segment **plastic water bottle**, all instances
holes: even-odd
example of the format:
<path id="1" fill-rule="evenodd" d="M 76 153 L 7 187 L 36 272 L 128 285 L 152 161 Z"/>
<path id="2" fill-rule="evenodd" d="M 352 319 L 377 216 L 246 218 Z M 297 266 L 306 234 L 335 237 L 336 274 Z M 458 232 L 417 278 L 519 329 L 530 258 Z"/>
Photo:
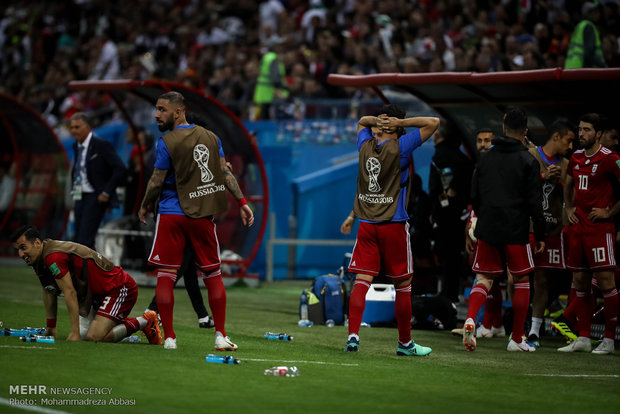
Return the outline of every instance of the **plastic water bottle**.
<path id="1" fill-rule="evenodd" d="M 285 333 L 280 333 L 266 332 L 264 335 L 265 338 L 270 339 L 274 339 L 287 341 L 291 341 L 293 340 L 293 336 L 291 336 Z"/>
<path id="2" fill-rule="evenodd" d="M 208 354 L 206 358 L 206 362 L 214 363 L 231 364 L 237 364 L 241 361 L 231 356 L 225 356 L 210 354 Z"/>
<path id="3" fill-rule="evenodd" d="M 301 327 L 310 327 L 314 325 L 314 322 L 311 321 L 307 319 L 302 319 L 298 321 L 298 326 Z"/>
<path id="4" fill-rule="evenodd" d="M 304 290 L 301 295 L 300 298 L 300 316 L 301 320 L 308 320 L 308 298 L 307 291 Z"/>
<path id="5" fill-rule="evenodd" d="M 140 343 L 140 337 L 136 335 L 132 335 L 122 339 L 120 342 L 125 343 Z"/>
<path id="6" fill-rule="evenodd" d="M 335 325 L 335 321 L 331 319 L 328 319 L 325 323 L 326 326 L 330 328 L 334 327 Z"/>
<path id="7" fill-rule="evenodd" d="M 5 336 L 20 336 L 37 335 L 41 335 L 45 332 L 46 328 L 39 328 L 25 327 L 21 329 L 15 329 L 5 328 L 0 330 L 0 335 Z"/>
<path id="8" fill-rule="evenodd" d="M 47 336 L 35 335 L 31 334 L 29 335 L 20 337 L 20 341 L 21 340 L 24 342 L 49 343 L 55 343 L 55 337 L 53 336 Z"/>
<path id="9" fill-rule="evenodd" d="M 273 367 L 264 371 L 265 376 L 266 375 L 279 376 L 286 376 L 288 377 L 299 376 L 299 372 L 297 367 L 277 366 L 278 367 Z"/>

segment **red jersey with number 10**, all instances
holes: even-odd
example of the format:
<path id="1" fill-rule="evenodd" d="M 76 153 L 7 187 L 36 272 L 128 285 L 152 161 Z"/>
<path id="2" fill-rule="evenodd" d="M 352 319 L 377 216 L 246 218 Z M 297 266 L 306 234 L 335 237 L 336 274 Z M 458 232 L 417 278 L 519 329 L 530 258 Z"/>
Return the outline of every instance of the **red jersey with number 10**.
<path id="1" fill-rule="evenodd" d="M 596 221 L 597 225 L 586 217 L 595 208 L 610 208 L 615 202 L 613 187 L 613 181 L 620 179 L 620 158 L 617 154 L 602 145 L 595 154 L 588 157 L 583 149 L 574 152 L 569 162 L 567 173 L 573 177 L 574 182 L 576 214 L 584 230 L 592 230 L 601 231 L 601 224 L 605 224 L 605 231 L 613 232 L 614 228 L 613 221 L 610 219 L 604 222 Z"/>

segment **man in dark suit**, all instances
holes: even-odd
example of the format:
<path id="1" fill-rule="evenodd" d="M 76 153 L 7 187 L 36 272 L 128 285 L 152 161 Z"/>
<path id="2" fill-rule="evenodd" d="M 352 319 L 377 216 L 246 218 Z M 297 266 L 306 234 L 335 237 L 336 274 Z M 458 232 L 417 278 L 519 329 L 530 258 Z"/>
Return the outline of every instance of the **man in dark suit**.
<path id="1" fill-rule="evenodd" d="M 75 234 L 74 241 L 94 249 L 95 237 L 106 210 L 111 206 L 118 205 L 118 199 L 115 188 L 126 178 L 126 168 L 113 146 L 109 142 L 95 136 L 92 132 L 92 127 L 88 116 L 84 113 L 78 112 L 71 117 L 69 129 L 76 141 L 73 146 L 75 159 L 72 171 L 74 208 Z"/>

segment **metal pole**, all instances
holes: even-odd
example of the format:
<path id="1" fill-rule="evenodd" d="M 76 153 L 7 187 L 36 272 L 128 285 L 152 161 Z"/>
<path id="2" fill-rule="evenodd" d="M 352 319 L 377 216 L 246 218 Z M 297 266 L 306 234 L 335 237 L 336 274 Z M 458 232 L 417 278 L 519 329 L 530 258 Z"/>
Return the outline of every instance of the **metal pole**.
<path id="1" fill-rule="evenodd" d="M 293 245 L 289 245 L 287 255 L 287 279 L 294 279 L 296 271 L 296 259 L 297 247 Z M 289 239 L 297 239 L 297 217 L 294 215 L 289 215 Z"/>
<path id="2" fill-rule="evenodd" d="M 274 252 L 273 253 L 274 246 L 273 241 L 275 237 L 276 223 L 276 216 L 273 212 L 270 214 L 269 233 L 266 251 L 267 255 L 266 260 L 266 278 L 267 282 L 273 282 Z"/>

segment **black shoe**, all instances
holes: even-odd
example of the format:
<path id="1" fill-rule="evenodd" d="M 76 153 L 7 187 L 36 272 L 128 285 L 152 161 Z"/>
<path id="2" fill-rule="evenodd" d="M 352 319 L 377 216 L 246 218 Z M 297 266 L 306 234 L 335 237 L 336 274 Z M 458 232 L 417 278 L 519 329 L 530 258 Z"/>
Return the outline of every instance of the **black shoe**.
<path id="1" fill-rule="evenodd" d="M 534 334 L 530 334 L 532 335 L 529 335 L 526 342 L 530 347 L 539 348 L 541 347 L 540 341 L 538 336 Z"/>
<path id="2" fill-rule="evenodd" d="M 205 322 L 199 322 L 199 328 L 214 328 L 215 326 L 213 319 L 208 316 L 206 317 L 209 319 Z"/>

